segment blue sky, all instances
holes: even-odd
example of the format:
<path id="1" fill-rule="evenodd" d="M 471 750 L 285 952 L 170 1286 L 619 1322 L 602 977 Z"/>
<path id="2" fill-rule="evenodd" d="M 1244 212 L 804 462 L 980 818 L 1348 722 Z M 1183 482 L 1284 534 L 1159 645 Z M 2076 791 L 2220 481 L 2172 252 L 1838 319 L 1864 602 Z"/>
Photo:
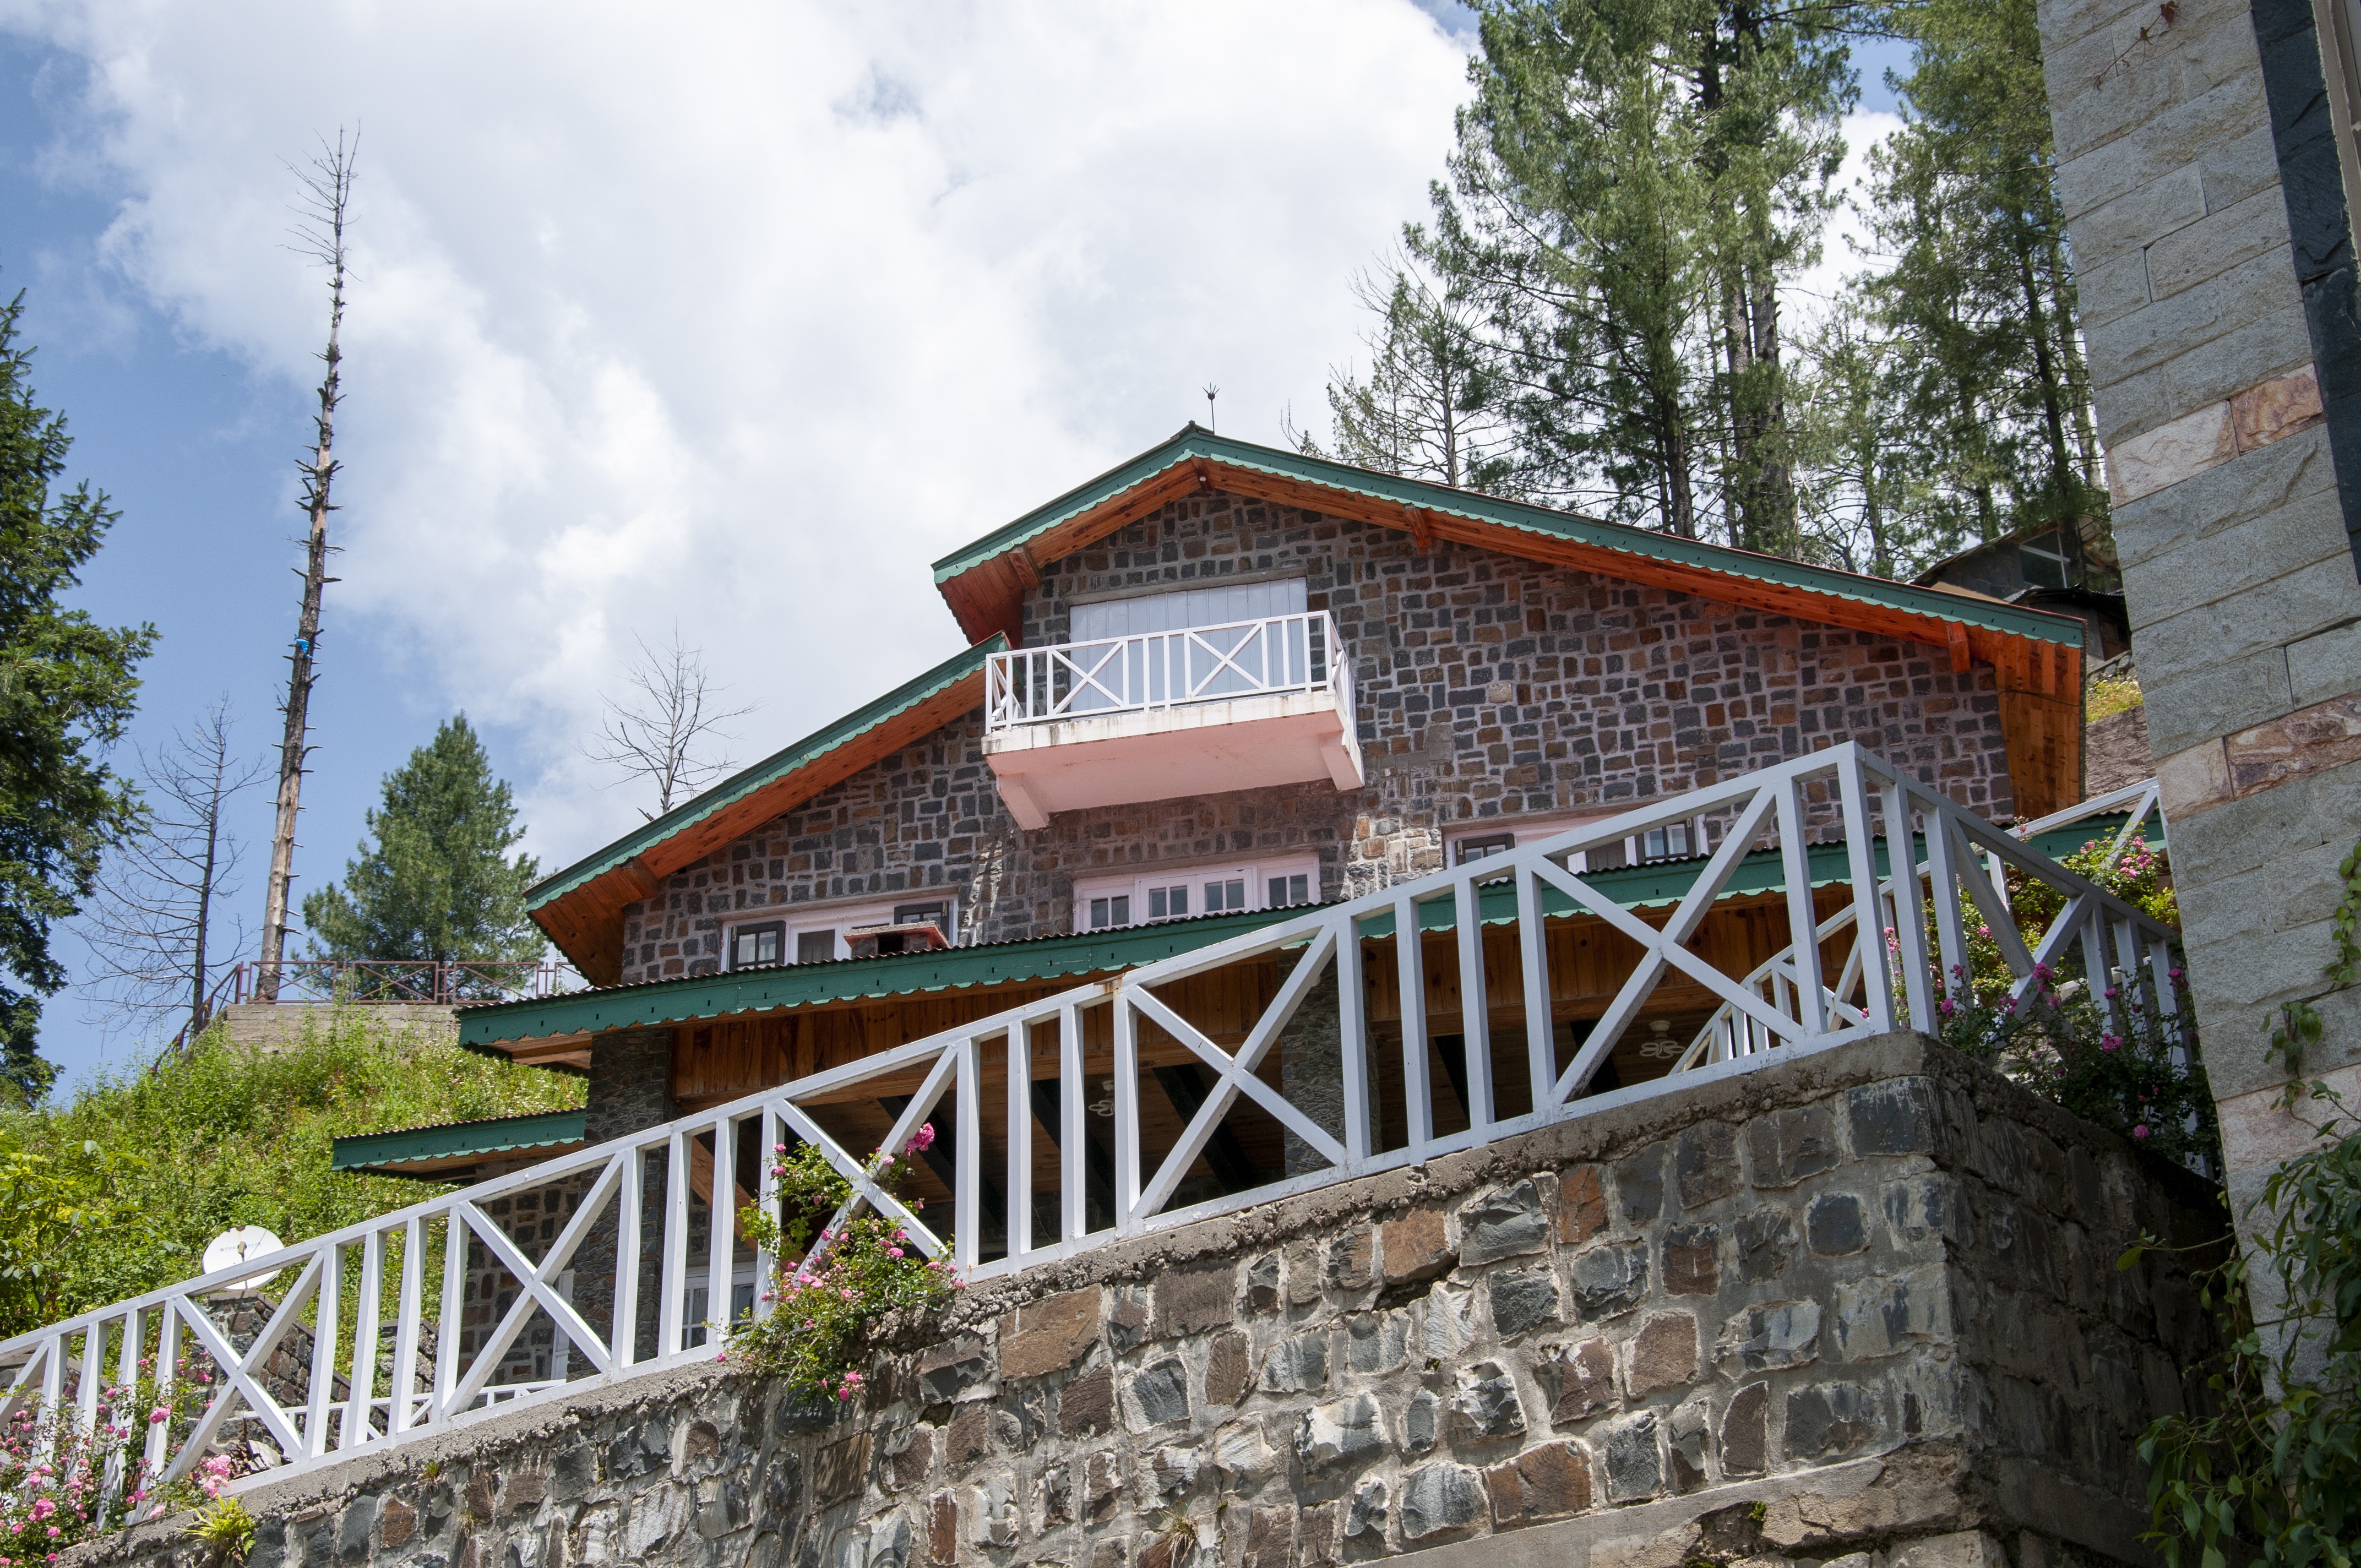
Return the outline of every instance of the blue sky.
<path id="1" fill-rule="evenodd" d="M 385 773 L 463 707 L 513 783 L 544 866 L 564 864 L 639 818 L 578 749 L 633 646 L 679 627 L 756 707 L 732 749 L 752 761 L 957 648 L 925 563 L 1172 431 L 1221 383 L 1223 429 L 1264 441 L 1309 409 L 1358 332 L 1346 286 L 1424 206 L 1463 88 L 1467 13 L 1438 0 L 1306 0 L 1281 16 L 1252 5 L 1079 21 L 1058 6 L 954 7 L 924 29 L 820 7 L 721 6 L 697 37 L 623 6 L 568 13 L 456 3 L 403 8 L 90 3 L 0 17 L 0 287 L 25 289 L 38 393 L 71 420 L 73 471 L 108 490 L 124 515 L 79 598 L 100 619 L 157 626 L 135 741 L 150 747 L 225 693 L 255 753 L 272 744 L 297 593 L 296 460 L 305 447 L 325 299 L 318 276 L 284 247 L 296 159 L 341 122 L 363 131 L 343 455 L 341 584 L 329 589 L 297 891 L 338 876 Z M 147 1041 L 105 1036 L 73 992 L 49 1004 L 42 1048 L 74 1076 L 144 1059 Z M 235 911 L 258 926 L 269 803 L 258 789 L 240 817 L 249 869 Z M 1888 49 L 1863 60 L 1865 107 L 1886 108 Z"/>

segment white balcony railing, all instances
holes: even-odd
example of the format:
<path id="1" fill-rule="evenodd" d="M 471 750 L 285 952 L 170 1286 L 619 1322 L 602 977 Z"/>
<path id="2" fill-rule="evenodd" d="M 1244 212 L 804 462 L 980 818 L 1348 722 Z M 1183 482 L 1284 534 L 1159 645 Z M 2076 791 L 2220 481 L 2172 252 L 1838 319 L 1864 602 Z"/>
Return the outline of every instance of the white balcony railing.
<path id="1" fill-rule="evenodd" d="M 853 1198 L 902 1223 L 921 1250 L 979 1279 L 1079 1255 L 1097 1247 L 1760 1069 L 1788 1055 L 1937 1020 L 1938 999 L 1964 985 L 1963 896 L 1989 921 L 2021 988 L 2039 965 L 2114 978 L 2104 1005 L 2168 1009 L 2177 933 L 1850 743 L 1303 915 L 1022 1006 L 9 1339 L 0 1352 L 16 1376 L 0 1403 L 0 1424 L 32 1404 L 93 1424 L 145 1360 L 165 1378 L 203 1375 L 199 1412 L 144 1429 L 150 1480 L 184 1475 L 239 1424 L 278 1451 L 270 1478 L 719 1354 L 724 1338 L 697 1322 L 700 1285 L 772 1266 L 743 1243 L 738 1211 L 778 1201 L 766 1174 L 745 1191 L 731 1178 L 771 1164 L 745 1155 L 808 1140 L 851 1182 Z M 1611 1053 L 1657 1008 L 1660 987 L 1731 1012 L 1765 1047 L 1600 1093 L 1589 1089 Z M 1671 909 L 1629 909 L 1581 856 L 1699 816 L 1714 821 L 1716 848 Z M 1715 968 L 1693 945 L 1720 898 L 1749 887 L 1773 902 L 1789 950 L 1775 986 Z M 1598 921 L 1631 956 L 1614 993 L 1577 1038 L 1551 936 L 1576 917 Z M 873 1146 L 900 1149 L 931 1123 L 936 1205 L 923 1217 L 873 1181 L 862 1163 Z M 2064 905 L 2045 930 L 2019 932 L 1985 868 L 1992 860 L 2049 886 Z M 205 1298 L 266 1273 L 276 1308 L 259 1335 L 234 1344 Z M 1286 1135 L 1284 1162 L 1242 1163 L 1245 1136 L 1274 1148 Z M 1885 846 L 1929 845 L 1926 862 L 1883 864 Z M 1835 850 L 1839 887 L 1816 894 L 1814 863 Z M 1325 1083 L 1318 1097 L 1281 1091 L 1274 1052 L 1287 1059 L 1286 1081 Z M 1267 996 L 1240 1036 L 1237 996 Z M 1492 975 L 1488 984 L 1429 986 L 1445 976 Z M 1824 945 L 1842 938 L 1851 956 L 1824 964 Z M 1840 897 L 1849 931 L 1819 913 Z"/>
<path id="2" fill-rule="evenodd" d="M 1339 645 L 1333 621 L 1322 611 L 1016 650 L 992 655 L 987 667 L 986 725 L 988 733 L 1024 726 L 1144 712 L 1231 699 L 1334 690 L 1342 712 L 1353 712 L 1349 661 L 1335 656 Z"/>

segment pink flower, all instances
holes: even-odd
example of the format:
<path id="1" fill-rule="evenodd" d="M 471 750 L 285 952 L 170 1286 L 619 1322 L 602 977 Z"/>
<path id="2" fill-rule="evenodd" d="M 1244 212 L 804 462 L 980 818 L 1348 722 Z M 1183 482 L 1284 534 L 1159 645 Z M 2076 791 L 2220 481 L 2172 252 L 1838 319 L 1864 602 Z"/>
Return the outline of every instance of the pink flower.
<path id="1" fill-rule="evenodd" d="M 898 1246 L 889 1246 L 886 1250 L 888 1257 L 899 1259 L 905 1256 L 904 1249 Z"/>
<path id="2" fill-rule="evenodd" d="M 150 1412 L 148 1419 L 148 1424 L 160 1424 L 168 1420 L 170 1417 L 170 1409 L 165 1407 L 158 1407 Z"/>
<path id="3" fill-rule="evenodd" d="M 2144 1124 L 2134 1126 L 2133 1136 L 2138 1140 L 2145 1140 L 2149 1137 L 2150 1134 L 2149 1128 Z"/>
<path id="4" fill-rule="evenodd" d="M 905 1146 L 905 1153 L 922 1153 L 931 1146 L 936 1139 L 936 1133 L 930 1122 L 920 1125 Z"/>

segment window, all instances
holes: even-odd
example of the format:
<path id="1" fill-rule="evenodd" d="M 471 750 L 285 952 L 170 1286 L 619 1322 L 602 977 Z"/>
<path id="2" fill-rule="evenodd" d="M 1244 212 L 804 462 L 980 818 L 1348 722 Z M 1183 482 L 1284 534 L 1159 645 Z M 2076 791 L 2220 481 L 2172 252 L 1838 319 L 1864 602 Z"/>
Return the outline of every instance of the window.
<path id="1" fill-rule="evenodd" d="M 730 967 L 734 970 L 777 964 L 782 962 L 785 926 L 778 921 L 766 924 L 736 927 L 732 935 Z"/>
<path id="2" fill-rule="evenodd" d="M 1146 876 L 1119 874 L 1076 880 L 1074 922 L 1077 931 L 1106 930 L 1131 925 L 1259 909 L 1290 907 L 1317 902 L 1319 884 L 1316 858 L 1307 853 L 1244 865 L 1221 865 L 1159 871 Z"/>
<path id="3" fill-rule="evenodd" d="M 1076 655 L 1091 681 L 1071 696 L 1069 711 L 1082 712 L 1133 704 L 1205 699 L 1298 684 L 1315 676 L 1308 625 L 1299 620 L 1270 627 L 1237 625 L 1306 613 L 1306 579 L 1287 577 L 1073 604 L 1069 616 L 1070 644 L 1119 643 Z M 1158 634 L 1221 627 L 1232 628 L 1193 639 L 1163 638 Z"/>
<path id="4" fill-rule="evenodd" d="M 1678 822 L 1650 829 L 1625 841 L 1627 853 L 1634 862 L 1644 862 L 1689 858 L 1706 853 L 1708 848 L 1703 817 L 1685 822 Z"/>
<path id="5" fill-rule="evenodd" d="M 1510 833 L 1498 833 L 1489 835 L 1461 839 L 1455 846 L 1455 862 L 1462 865 L 1508 852 L 1515 847 L 1516 836 Z"/>
<path id="6" fill-rule="evenodd" d="M 941 896 L 898 903 L 888 901 L 847 902 L 785 910 L 766 910 L 763 920 L 730 928 L 728 947 L 733 969 L 788 961 L 805 963 L 833 961 L 852 956 L 847 933 L 866 927 L 933 923 L 949 941 L 956 941 L 957 898 Z"/>
<path id="7" fill-rule="evenodd" d="M 1459 866 L 1502 855 L 1519 847 L 1533 845 L 1560 835 L 1587 822 L 1601 820 L 1608 813 L 1594 812 L 1580 816 L 1521 819 L 1504 824 L 1497 819 L 1446 833 L 1449 864 Z M 1585 855 L 1576 854 L 1569 866 L 1577 872 L 1589 869 Z"/>
<path id="8" fill-rule="evenodd" d="M 2028 586 L 2063 589 L 2072 586 L 2076 554 L 2061 530 L 2052 530 L 2020 542 L 2017 548 L 2022 576 Z"/>

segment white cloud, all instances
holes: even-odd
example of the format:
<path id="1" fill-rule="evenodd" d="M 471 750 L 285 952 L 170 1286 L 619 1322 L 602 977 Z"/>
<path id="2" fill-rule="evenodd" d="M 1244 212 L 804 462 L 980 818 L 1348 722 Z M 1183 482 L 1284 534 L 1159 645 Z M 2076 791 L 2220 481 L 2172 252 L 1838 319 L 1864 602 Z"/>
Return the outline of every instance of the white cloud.
<path id="1" fill-rule="evenodd" d="M 1316 408 L 1326 365 L 1349 350 L 1356 324 L 1345 282 L 1422 211 L 1463 87 L 1463 49 L 1406 0 L 1305 0 L 1273 5 L 546 5 L 0 1 L 0 22 L 87 60 L 91 78 L 62 158 L 90 163 L 129 192 L 104 254 L 187 333 L 291 380 L 311 380 L 323 304 L 317 276 L 284 247 L 291 159 L 342 123 L 363 130 L 346 414 L 342 605 L 409 677 L 507 731 L 543 771 L 523 791 L 544 864 L 572 857 L 635 818 L 574 751 L 632 642 L 678 625 L 762 707 L 740 746 L 756 756 L 955 650 L 961 640 L 929 583 L 929 560 L 1156 440 L 1203 409 L 1199 386 L 1218 381 L 1225 430 L 1271 440 L 1283 404 Z"/>

